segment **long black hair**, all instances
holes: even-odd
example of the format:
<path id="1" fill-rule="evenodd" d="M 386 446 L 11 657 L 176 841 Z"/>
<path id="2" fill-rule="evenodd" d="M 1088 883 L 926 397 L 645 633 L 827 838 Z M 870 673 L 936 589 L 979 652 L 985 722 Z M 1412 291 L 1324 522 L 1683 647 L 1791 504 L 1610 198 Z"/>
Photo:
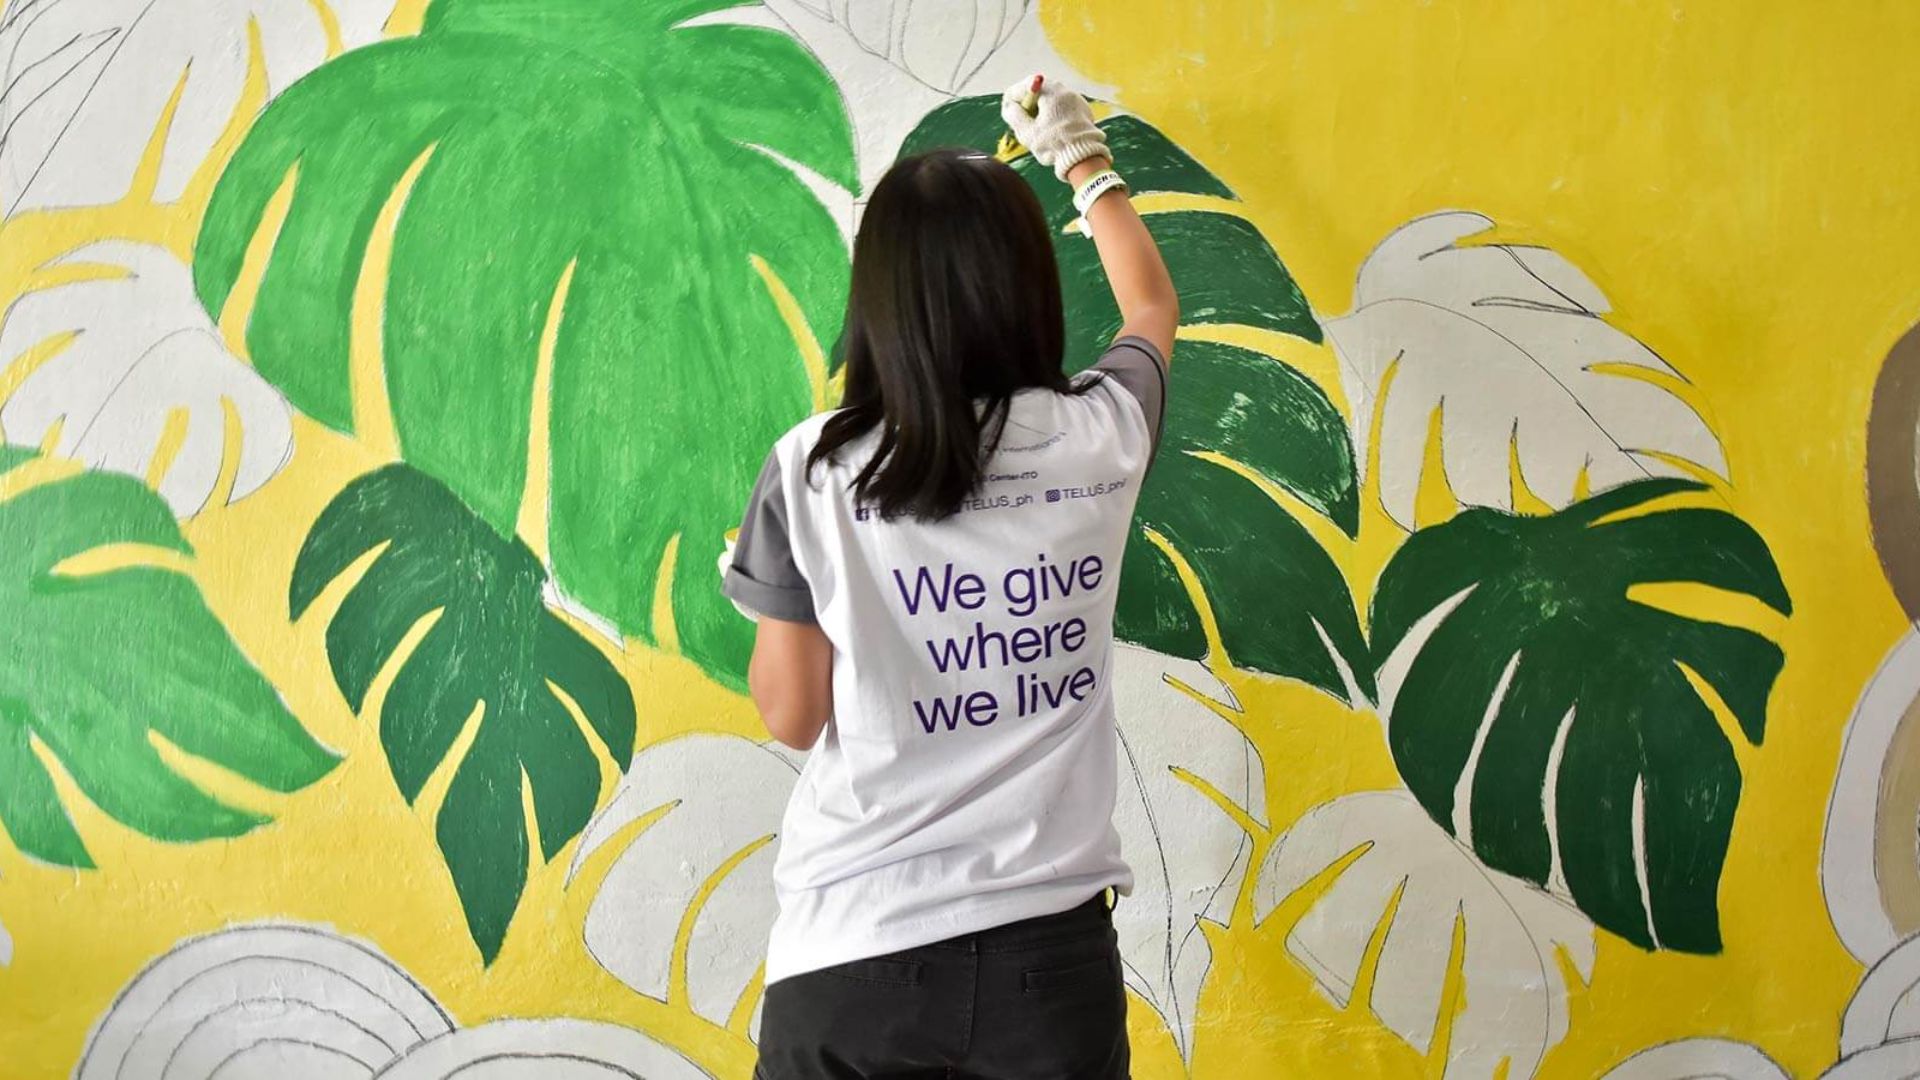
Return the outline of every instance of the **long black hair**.
<path id="1" fill-rule="evenodd" d="M 842 340 L 845 380 L 841 409 L 827 421 L 807 461 L 810 468 L 877 428 L 878 445 L 853 482 L 855 500 L 885 516 L 906 514 L 925 521 L 949 517 L 978 486 L 985 462 L 998 444 L 1013 393 L 1030 387 L 1072 394 L 1088 385 L 1071 383 L 1062 367 L 1065 334 L 1059 274 L 1045 216 L 1038 198 L 1013 169 L 988 155 L 966 150 L 940 150 L 900 160 L 883 176 L 870 195 L 854 246 L 851 289 Z"/>

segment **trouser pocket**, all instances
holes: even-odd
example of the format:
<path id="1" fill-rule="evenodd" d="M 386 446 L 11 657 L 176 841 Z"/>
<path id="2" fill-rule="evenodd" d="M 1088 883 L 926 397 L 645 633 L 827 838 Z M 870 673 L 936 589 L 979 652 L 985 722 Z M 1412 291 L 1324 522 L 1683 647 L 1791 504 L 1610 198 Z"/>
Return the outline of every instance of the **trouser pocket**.
<path id="1" fill-rule="evenodd" d="M 1069 991 L 1092 984 L 1097 984 L 1112 980 L 1114 964 L 1110 956 L 1102 955 L 1094 958 L 1027 969 L 1022 972 L 1022 990 L 1029 994 L 1042 994 Z"/>
<path id="2" fill-rule="evenodd" d="M 767 987 L 759 1035 L 757 1080 L 843 1080 L 850 1076 L 884 1075 L 899 1070 L 901 1063 L 944 1061 L 963 1049 L 971 985 L 935 956 L 909 951 L 844 962 L 782 979 Z"/>
<path id="3" fill-rule="evenodd" d="M 823 969 L 824 973 L 840 979 L 885 986 L 905 987 L 916 986 L 921 983 L 924 965 L 919 961 L 889 956 L 851 961 Z"/>
<path id="4" fill-rule="evenodd" d="M 984 959 L 1000 968 L 1001 974 L 982 977 L 983 989 L 1000 988 L 983 994 L 975 1048 L 979 1058 L 971 1072 L 1012 1080 L 1113 1080 L 1127 1076 L 1129 1057 L 1126 1028 L 1127 1005 L 1122 966 L 1113 930 L 1108 926 L 1096 932 Z"/>

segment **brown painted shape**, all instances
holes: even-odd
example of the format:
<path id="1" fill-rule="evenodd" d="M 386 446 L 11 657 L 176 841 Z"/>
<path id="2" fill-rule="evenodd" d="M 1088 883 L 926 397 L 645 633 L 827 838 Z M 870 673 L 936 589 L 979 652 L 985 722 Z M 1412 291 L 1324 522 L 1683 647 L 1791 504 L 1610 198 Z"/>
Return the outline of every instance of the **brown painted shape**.
<path id="1" fill-rule="evenodd" d="M 1904 711 L 1883 760 L 1874 825 L 1874 855 L 1875 877 L 1882 906 L 1896 930 L 1903 936 L 1920 931 L 1920 697 L 1915 698 Z"/>
<path id="2" fill-rule="evenodd" d="M 1907 332 L 1889 352 L 1875 386 L 1868 427 L 1867 492 L 1874 544 L 1890 586 L 1909 617 L 1920 622 L 1920 456 L 1920 325 Z"/>

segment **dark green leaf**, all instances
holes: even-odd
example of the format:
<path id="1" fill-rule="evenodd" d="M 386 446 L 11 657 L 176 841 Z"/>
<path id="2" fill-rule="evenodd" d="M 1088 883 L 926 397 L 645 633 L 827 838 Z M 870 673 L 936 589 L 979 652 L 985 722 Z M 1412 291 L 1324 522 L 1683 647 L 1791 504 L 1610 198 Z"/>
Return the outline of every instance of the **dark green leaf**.
<path id="1" fill-rule="evenodd" d="M 674 612 L 682 650 L 726 682 L 741 684 L 752 632 L 714 588 L 712 567 L 767 445 L 808 411 L 812 394 L 795 344 L 751 258 L 760 256 L 793 293 L 817 337 L 833 339 L 848 275 L 840 230 L 802 182 L 761 147 L 847 187 L 856 183 L 850 132 L 836 87 L 789 36 L 757 27 L 675 24 L 728 5 L 708 0 L 617 6 L 597 0 L 438 0 L 419 36 L 359 49 L 329 63 L 272 101 L 217 185 L 196 252 L 195 277 L 204 304 L 218 312 L 230 294 L 270 197 L 297 171 L 293 200 L 263 277 L 247 335 L 254 364 L 310 416 L 342 432 L 354 428 L 348 348 L 351 303 L 375 220 L 414 165 L 425 159 L 396 226 L 382 332 L 386 385 L 404 459 L 443 482 L 501 536 L 511 535 L 526 485 L 529 429 L 537 410 L 551 415 L 549 537 L 555 575 L 567 592 L 632 635 L 651 642 L 656 573 L 677 536 Z M 551 302 L 570 265 L 575 271 L 556 340 L 548 401 L 534 401 L 535 371 Z"/>
<path id="2" fill-rule="evenodd" d="M 1182 193 L 1238 200 L 1226 185 L 1165 136 L 1145 122 L 1131 115 L 1116 115 L 1100 123 L 1116 161 L 1120 162 L 1131 191 L 1136 194 Z M 944 147 L 992 149 L 1002 128 L 997 96 L 963 98 L 939 107 L 923 119 L 899 150 L 902 157 Z M 1010 163 L 1031 184 L 1045 209 L 1050 226 L 1058 233 L 1077 216 L 1072 206 L 1070 189 L 1031 157 L 1022 154 Z"/>
<path id="3" fill-rule="evenodd" d="M 107 545 L 138 544 L 184 553 L 191 551 L 163 500 L 133 478 L 90 472 L 29 488 L 0 502 L 0 686 L 0 821 L 18 849 L 38 859 L 81 868 L 93 864 L 31 742 L 37 740 L 56 758 L 87 798 L 114 819 L 155 839 L 184 842 L 241 835 L 268 819 L 218 800 L 175 772 L 160 754 L 156 738 L 274 792 L 294 792 L 325 775 L 338 759 L 308 736 L 268 683 L 239 651 L 189 578 L 170 570 L 137 565 L 78 577 L 54 571 L 63 561 Z M 0 474 L 33 460 L 27 451 L 0 447 Z"/>
<path id="4" fill-rule="evenodd" d="M 1304 527 L 1253 483 L 1216 464 L 1168 450 L 1150 472 L 1139 503 L 1135 533 L 1130 537 L 1116 616 L 1116 634 L 1124 640 L 1172 655 L 1198 657 L 1205 653 L 1204 631 L 1169 558 L 1145 538 L 1145 529 L 1162 534 L 1194 570 L 1211 603 L 1233 664 L 1260 672 L 1300 679 L 1345 701 L 1349 695 L 1335 658 L 1321 637 L 1323 631 L 1365 694 L 1373 687 L 1364 660 L 1365 646 L 1348 589 L 1337 567 Z"/>
<path id="5" fill-rule="evenodd" d="M 1723 510 L 1647 508 L 1652 500 L 1701 487 L 1679 480 L 1651 480 L 1619 487 L 1550 516 L 1529 519 L 1481 508 L 1417 533 L 1397 552 L 1381 577 L 1372 610 L 1372 645 L 1394 757 L 1407 784 L 1438 823 L 1463 837 L 1489 865 L 1541 885 L 1561 884 L 1598 924 L 1642 946 L 1710 953 L 1720 948 L 1716 895 L 1742 781 L 1732 748 L 1709 707 L 1683 675 L 1682 665 L 1699 675 L 1729 707 L 1746 738 L 1757 744 L 1764 735 L 1766 701 L 1783 660 L 1779 647 L 1747 629 L 1692 619 L 1627 599 L 1630 586 L 1687 582 L 1752 597 L 1785 614 L 1791 603 L 1765 544 L 1753 530 Z M 1469 767 L 1468 806 L 1456 806 L 1456 794 Z"/>
<path id="6" fill-rule="evenodd" d="M 1240 325 L 1276 331 L 1318 343 L 1321 333 L 1302 295 L 1272 249 L 1251 223 L 1228 214 L 1204 211 L 1181 211 L 1149 214 L 1146 219 L 1179 293 L 1184 325 Z M 1121 328 L 1121 318 L 1092 242 L 1077 236 L 1062 236 L 1056 242 L 1068 322 L 1068 356 L 1093 358 Z"/>
<path id="7" fill-rule="evenodd" d="M 356 712 L 364 708 L 371 684 L 409 632 L 432 613 L 440 613 L 393 679 L 379 711 L 380 736 L 396 786 L 410 803 L 449 754 L 477 706 L 482 712 L 473 742 L 459 762 L 436 824 L 437 835 L 477 945 L 489 963 L 496 954 L 525 884 L 529 840 L 522 820 L 521 777 L 530 786 L 542 857 L 549 860 L 585 826 L 601 791 L 598 760 L 559 695 L 572 699 L 614 760 L 624 765 L 634 749 L 634 705 L 628 685 L 606 658 L 545 607 L 543 568 L 524 543 L 503 539 L 438 481 L 406 465 L 392 465 L 354 481 L 325 508 L 300 550 L 290 588 L 290 612 L 298 619 L 326 586 L 372 550 L 380 552 L 348 593 L 326 629 L 328 657 L 338 686 Z"/>
<path id="8" fill-rule="evenodd" d="M 1163 533 L 1197 571 L 1215 603 L 1224 641 L 1235 663 L 1258 671 L 1299 678 L 1345 699 L 1346 687 L 1314 625 L 1317 620 L 1366 692 L 1373 681 L 1349 593 L 1336 566 L 1303 527 L 1254 483 L 1188 454 L 1213 452 L 1242 464 L 1329 518 L 1351 537 L 1359 527 L 1356 470 L 1346 423 L 1323 392 L 1301 373 L 1270 356 L 1227 345 L 1182 341 L 1173 362 L 1160 460 L 1148 477 L 1139 502 L 1139 524 Z M 1184 209 L 1146 217 L 1175 279 L 1188 323 L 1242 324 L 1319 342 L 1321 334 L 1304 298 L 1272 249 L 1249 222 L 1227 213 Z M 1037 193 L 1054 229 L 1068 318 L 1068 364 L 1076 369 L 1092 362 L 1121 327 L 1118 312 L 1091 241 L 1061 231 L 1073 218 L 1069 191 L 1051 172 L 1023 154 L 1011 163 Z M 1203 657 L 1207 645 L 1198 615 L 1167 558 L 1137 530 L 1129 542 L 1116 627 L 1122 639 L 1186 658 Z M 1234 199 L 1228 187 L 1143 119 L 1117 115 L 1102 122 L 1119 168 L 1135 194 L 1176 193 Z M 928 115 L 902 145 L 903 156 L 949 145 L 990 150 L 1002 131 L 997 98 L 977 97 L 951 102 Z"/>
<path id="9" fill-rule="evenodd" d="M 1256 352 L 1217 343 L 1187 342 L 1178 345 L 1178 360 L 1171 372 L 1161 456 L 1183 451 L 1218 453 L 1244 464 L 1314 508 L 1351 535 L 1357 534 L 1359 513 L 1354 459 L 1345 421 L 1322 391 L 1292 367 Z"/>
<path id="10" fill-rule="evenodd" d="M 1197 210 L 1153 213 L 1147 219 L 1179 290 L 1186 324 L 1239 324 L 1291 334 L 1313 342 L 1321 341 L 1321 331 L 1302 294 L 1269 244 L 1250 223 L 1228 214 Z M 1119 329 L 1120 319 L 1092 242 L 1080 236 L 1059 234 L 1075 217 L 1068 188 L 1047 169 L 1024 155 L 1011 162 L 1039 196 L 1055 234 L 1068 318 L 1068 365 L 1076 367 L 1090 363 Z M 1134 194 L 1177 193 L 1235 199 L 1233 192 L 1183 150 L 1137 116 L 1118 115 L 1101 122 L 1117 164 Z M 901 156 L 945 146 L 992 149 L 1003 129 L 997 96 L 960 99 L 931 112 L 902 145 Z"/>

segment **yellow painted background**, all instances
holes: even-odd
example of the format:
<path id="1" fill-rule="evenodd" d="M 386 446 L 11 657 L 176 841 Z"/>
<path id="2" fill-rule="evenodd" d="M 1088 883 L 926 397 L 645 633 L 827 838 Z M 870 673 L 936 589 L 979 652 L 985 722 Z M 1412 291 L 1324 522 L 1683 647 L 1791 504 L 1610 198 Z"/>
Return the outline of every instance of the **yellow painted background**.
<path id="1" fill-rule="evenodd" d="M 1764 749 L 1741 757 L 1747 780 L 1721 894 L 1727 950 L 1721 957 L 1648 956 L 1603 934 L 1592 986 L 1573 993 L 1571 1035 L 1547 1057 L 1542 1076 L 1592 1077 L 1639 1048 L 1678 1037 L 1719 1034 L 1757 1043 L 1795 1074 L 1815 1074 L 1834 1059 L 1839 1015 L 1861 971 L 1834 939 L 1818 890 L 1819 839 L 1842 726 L 1863 682 L 1904 625 L 1870 550 L 1863 486 L 1864 428 L 1874 375 L 1890 344 L 1920 316 L 1920 64 L 1920 5 L 1902 2 L 1448 3 L 1106 2 L 1043 4 L 1053 45 L 1236 188 L 1321 315 L 1346 311 L 1354 274 L 1370 247 L 1407 218 L 1444 207 L 1482 210 L 1500 223 L 1499 238 L 1551 245 L 1588 272 L 1615 303 L 1615 321 L 1686 373 L 1733 466 L 1732 506 L 1769 541 L 1795 602 Z M 295 549 L 325 500 L 380 458 L 366 448 L 302 422 L 293 466 L 257 496 L 188 524 L 209 602 L 315 735 L 348 755 L 326 780 L 287 798 L 208 780 L 278 822 L 238 841 L 177 848 L 138 837 L 66 794 L 102 870 L 77 872 L 34 866 L 0 839 L 0 911 L 18 955 L 0 974 L 0 1077 L 65 1076 L 91 1024 L 135 971 L 183 937 L 254 917 L 306 919 L 373 940 L 469 1026 L 496 1016 L 572 1015 L 632 1024 L 684 1048 L 725 1077 L 746 1077 L 751 1051 L 740 1037 L 628 991 L 594 964 L 579 940 L 593 881 L 561 889 L 568 853 L 535 873 L 497 963 L 481 968 L 423 816 L 397 798 L 372 732 L 349 716 L 326 671 L 319 618 L 288 627 L 283 600 Z M 1443 1046 L 1424 1060 L 1359 1010 L 1334 1011 L 1286 954 L 1279 918 L 1256 930 L 1245 914 L 1214 937 L 1216 966 L 1201 1003 L 1193 1075 L 1203 1078 L 1438 1074 Z M 1303 691 L 1235 678 L 1270 779 L 1269 817 L 1280 825 L 1331 795 L 1395 782 L 1376 724 Z M 152 239 L 186 255 L 205 186 L 184 206 L 28 216 L 0 231 L 0 297 L 18 295 L 43 260 L 105 235 Z M 677 659 L 634 648 L 626 665 L 640 688 L 640 743 L 690 728 L 753 732 L 750 709 Z M 1179 1076 L 1171 1044 L 1136 1001 L 1136 1076 Z M 1362 588 L 1396 539 L 1373 506 L 1360 544 L 1338 554 Z"/>

